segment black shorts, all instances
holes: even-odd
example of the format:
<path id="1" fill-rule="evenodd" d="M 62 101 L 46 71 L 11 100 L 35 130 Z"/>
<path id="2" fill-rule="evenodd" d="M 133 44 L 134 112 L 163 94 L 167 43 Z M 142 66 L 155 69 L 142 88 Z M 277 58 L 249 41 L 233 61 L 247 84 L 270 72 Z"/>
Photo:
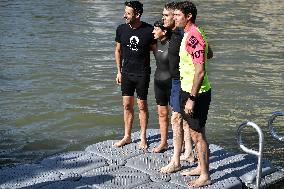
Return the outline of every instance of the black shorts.
<path id="1" fill-rule="evenodd" d="M 157 105 L 163 106 L 167 106 L 168 105 L 170 100 L 171 84 L 171 78 L 170 78 L 166 80 L 160 80 L 154 79 L 154 85 L 155 97 Z"/>
<path id="2" fill-rule="evenodd" d="M 122 78 L 121 85 L 122 96 L 134 96 L 134 93 L 136 89 L 137 97 L 141 100 L 147 100 L 148 91 L 150 79 L 150 75 L 149 74 L 141 76 L 134 75 L 128 74 L 122 74 Z"/>
<path id="3" fill-rule="evenodd" d="M 190 93 L 182 91 L 181 93 L 182 103 L 182 111 L 181 109 L 183 119 L 186 120 L 190 128 L 198 132 L 202 131 L 201 130 L 201 128 L 205 127 L 206 122 L 210 104 L 211 100 L 211 88 L 209 91 L 202 93 L 198 94 L 197 98 L 196 99 L 193 111 L 193 114 L 189 114 L 185 113 L 184 108 L 187 101 Z"/>

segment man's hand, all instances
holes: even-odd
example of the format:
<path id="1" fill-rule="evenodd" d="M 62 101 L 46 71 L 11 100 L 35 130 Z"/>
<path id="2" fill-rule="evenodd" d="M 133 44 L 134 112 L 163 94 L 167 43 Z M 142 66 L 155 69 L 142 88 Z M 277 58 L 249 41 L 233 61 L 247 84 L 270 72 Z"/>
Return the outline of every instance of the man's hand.
<path id="1" fill-rule="evenodd" d="M 185 105 L 185 106 L 184 110 L 186 114 L 192 114 L 193 113 L 193 109 L 195 104 L 195 102 L 190 99 L 188 99 Z"/>
<path id="2" fill-rule="evenodd" d="M 116 83 L 119 85 L 121 85 L 121 73 L 117 73 L 116 79 Z"/>

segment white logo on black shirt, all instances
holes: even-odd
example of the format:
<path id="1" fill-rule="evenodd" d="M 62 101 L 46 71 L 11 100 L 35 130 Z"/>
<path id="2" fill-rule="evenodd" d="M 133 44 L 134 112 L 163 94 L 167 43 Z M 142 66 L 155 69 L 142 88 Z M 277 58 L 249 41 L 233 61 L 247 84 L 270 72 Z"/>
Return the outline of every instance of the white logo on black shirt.
<path id="1" fill-rule="evenodd" d="M 132 51 L 138 51 L 139 38 L 136 36 L 132 36 L 130 39 L 130 44 L 126 46 L 128 46 Z"/>

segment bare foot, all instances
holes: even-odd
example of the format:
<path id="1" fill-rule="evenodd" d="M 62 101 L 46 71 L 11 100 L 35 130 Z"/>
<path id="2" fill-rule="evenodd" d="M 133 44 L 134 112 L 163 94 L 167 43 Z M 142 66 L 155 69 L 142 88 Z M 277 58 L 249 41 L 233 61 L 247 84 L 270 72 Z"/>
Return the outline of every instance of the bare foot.
<path id="1" fill-rule="evenodd" d="M 164 174 L 169 173 L 171 173 L 176 172 L 180 170 L 181 170 L 181 168 L 180 164 L 178 165 L 177 166 L 174 162 L 170 162 L 167 166 L 162 167 L 160 170 L 161 173 L 166 173 Z"/>
<path id="2" fill-rule="evenodd" d="M 156 153 L 160 153 L 161 151 L 166 150 L 168 149 L 168 145 L 166 144 L 162 145 L 161 143 L 159 146 L 153 148 L 152 152 Z"/>
<path id="3" fill-rule="evenodd" d="M 148 146 L 147 142 L 143 140 L 144 141 L 141 140 L 140 144 L 139 142 L 139 149 L 141 150 L 145 150 L 149 147 Z"/>
<path id="4" fill-rule="evenodd" d="M 190 156 L 185 155 L 181 155 L 180 157 L 180 161 L 186 161 L 190 163 L 194 163 L 195 161 L 195 160 L 194 156 L 190 155 Z"/>
<path id="5" fill-rule="evenodd" d="M 121 147 L 131 143 L 131 138 L 124 137 L 124 138 L 114 144 L 113 147 Z"/>
<path id="6" fill-rule="evenodd" d="M 199 167 L 194 168 L 196 169 L 192 169 L 188 171 L 185 171 L 181 172 L 181 175 L 186 176 L 193 176 L 200 175 L 201 171 Z"/>
<path id="7" fill-rule="evenodd" d="M 198 179 L 191 181 L 188 182 L 188 186 L 191 187 L 201 187 L 206 186 L 212 184 L 211 179 L 210 181 L 210 177 L 206 176 L 200 176 Z"/>

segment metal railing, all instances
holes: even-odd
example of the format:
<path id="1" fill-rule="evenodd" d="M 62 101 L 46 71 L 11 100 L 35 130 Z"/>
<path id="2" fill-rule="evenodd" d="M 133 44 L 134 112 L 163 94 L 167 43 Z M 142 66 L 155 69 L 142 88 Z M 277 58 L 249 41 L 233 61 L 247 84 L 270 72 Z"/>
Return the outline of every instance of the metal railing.
<path id="1" fill-rule="evenodd" d="M 284 112 L 274 112 L 270 118 L 269 117 L 268 124 L 269 130 L 273 137 L 278 140 L 283 142 L 284 140 L 284 136 L 281 136 L 278 134 L 277 133 L 274 127 L 273 128 L 273 123 L 276 117 L 279 116 L 283 116 L 284 114 Z"/>
<path id="2" fill-rule="evenodd" d="M 238 127 L 237 134 L 237 138 L 238 144 L 239 144 L 241 149 L 246 152 L 253 155 L 256 155 L 258 158 L 257 174 L 256 179 L 256 188 L 259 189 L 261 181 L 262 167 L 262 155 L 263 151 L 264 139 L 263 133 L 259 126 L 252 122 L 244 122 Z M 241 131 L 245 126 L 250 126 L 254 128 L 258 132 L 259 138 L 259 150 L 257 151 L 250 149 L 247 148 L 243 143 L 241 136 Z"/>

